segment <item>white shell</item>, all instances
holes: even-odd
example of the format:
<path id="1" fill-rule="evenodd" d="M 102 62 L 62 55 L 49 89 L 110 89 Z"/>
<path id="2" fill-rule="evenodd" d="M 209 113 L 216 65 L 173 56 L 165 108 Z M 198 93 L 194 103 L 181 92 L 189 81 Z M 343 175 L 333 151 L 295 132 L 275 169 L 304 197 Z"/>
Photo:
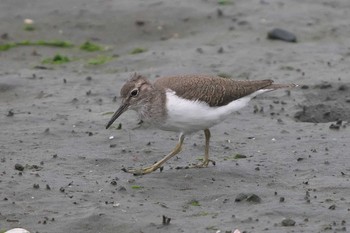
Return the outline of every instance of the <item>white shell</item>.
<path id="1" fill-rule="evenodd" d="M 5 232 L 6 233 L 31 233 L 27 230 L 22 228 L 14 228 L 12 229 Z"/>

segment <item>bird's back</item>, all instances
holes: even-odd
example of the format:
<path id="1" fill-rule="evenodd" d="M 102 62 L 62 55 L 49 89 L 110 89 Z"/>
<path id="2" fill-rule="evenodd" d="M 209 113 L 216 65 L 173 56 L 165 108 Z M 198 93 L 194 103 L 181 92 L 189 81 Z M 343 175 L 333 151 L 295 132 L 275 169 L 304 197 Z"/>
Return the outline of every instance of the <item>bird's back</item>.
<path id="1" fill-rule="evenodd" d="M 201 101 L 205 102 L 210 106 L 223 106 L 228 104 L 231 102 L 240 98 L 251 94 L 258 90 L 263 89 L 270 86 L 273 82 L 272 80 L 260 80 L 256 81 L 240 80 L 236 80 L 218 77 L 217 76 L 199 75 L 185 75 L 181 76 L 172 76 L 159 78 L 154 82 L 154 87 L 159 88 L 171 89 L 172 91 L 176 92 L 176 95 L 182 98 L 195 101 Z"/>

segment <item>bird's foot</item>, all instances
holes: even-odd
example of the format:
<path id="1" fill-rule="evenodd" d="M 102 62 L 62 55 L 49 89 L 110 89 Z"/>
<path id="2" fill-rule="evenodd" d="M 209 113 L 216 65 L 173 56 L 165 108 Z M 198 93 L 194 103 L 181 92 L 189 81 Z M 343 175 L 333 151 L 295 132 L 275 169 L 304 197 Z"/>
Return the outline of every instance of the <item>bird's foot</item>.
<path id="1" fill-rule="evenodd" d="M 217 163 L 213 160 L 209 159 L 205 159 L 204 161 L 198 164 L 193 164 L 189 167 L 194 168 L 203 168 L 208 167 L 208 166 L 210 162 L 215 166 L 216 164 Z"/>
<path id="2" fill-rule="evenodd" d="M 133 175 L 138 176 L 147 174 L 151 173 L 159 168 L 161 172 L 163 169 L 163 167 L 160 167 L 152 165 L 153 166 L 149 166 L 144 168 L 122 168 L 122 171 L 133 174 Z"/>

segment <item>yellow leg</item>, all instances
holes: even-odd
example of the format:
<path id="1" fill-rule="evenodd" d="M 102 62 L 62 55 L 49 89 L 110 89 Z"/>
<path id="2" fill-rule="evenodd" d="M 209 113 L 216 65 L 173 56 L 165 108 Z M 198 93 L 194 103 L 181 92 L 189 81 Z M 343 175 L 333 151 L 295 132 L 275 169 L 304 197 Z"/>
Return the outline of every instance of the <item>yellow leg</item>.
<path id="1" fill-rule="evenodd" d="M 213 165 L 215 165 L 215 161 L 209 159 L 209 143 L 211 135 L 211 134 L 208 128 L 204 130 L 205 138 L 205 152 L 204 159 L 202 163 L 193 165 L 192 167 L 200 168 L 207 167 L 209 164 L 210 161 Z"/>
<path id="2" fill-rule="evenodd" d="M 129 173 L 133 173 L 135 175 L 141 175 L 148 174 L 156 170 L 162 166 L 165 162 L 177 154 L 181 151 L 182 146 L 185 136 L 181 133 L 179 137 L 179 140 L 177 144 L 173 150 L 167 155 L 164 158 L 152 165 L 144 168 L 136 169 L 129 169 L 123 168 L 122 170 Z"/>

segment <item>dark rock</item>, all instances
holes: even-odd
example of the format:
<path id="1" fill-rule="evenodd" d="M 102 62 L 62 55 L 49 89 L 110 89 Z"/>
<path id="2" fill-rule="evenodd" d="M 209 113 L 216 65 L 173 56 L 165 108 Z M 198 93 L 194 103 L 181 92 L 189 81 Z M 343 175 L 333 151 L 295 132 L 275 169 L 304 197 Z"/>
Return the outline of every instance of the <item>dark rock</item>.
<path id="1" fill-rule="evenodd" d="M 296 36 L 292 33 L 282 29 L 277 28 L 268 32 L 268 34 L 267 38 L 271 40 L 280 40 L 288 42 L 292 42 L 296 43 L 297 41 L 297 40 Z"/>
<path id="2" fill-rule="evenodd" d="M 240 193 L 240 195 L 239 193 L 235 199 L 235 202 L 239 202 L 243 201 L 247 199 L 248 195 L 244 193 Z"/>
<path id="3" fill-rule="evenodd" d="M 115 186 L 116 184 L 117 186 L 117 181 L 116 180 L 112 180 L 110 183 L 110 184 Z"/>
<path id="4" fill-rule="evenodd" d="M 135 23 L 137 26 L 144 26 L 145 25 L 145 21 L 141 20 L 136 20 Z"/>
<path id="5" fill-rule="evenodd" d="M 256 203 L 260 203 L 261 201 L 261 199 L 258 195 L 254 194 L 250 194 L 247 198 L 246 200 L 249 202 Z"/>
<path id="6" fill-rule="evenodd" d="M 344 91 L 348 90 L 348 86 L 347 86 L 344 84 L 343 84 L 339 86 L 338 90 L 340 91 Z"/>
<path id="7" fill-rule="evenodd" d="M 340 125 L 334 124 L 332 123 L 329 127 L 329 129 L 338 130 L 340 129 Z"/>
<path id="8" fill-rule="evenodd" d="M 12 109 L 10 110 L 9 110 L 7 114 L 5 115 L 9 117 L 15 116 L 14 115 L 14 113 Z"/>
<path id="9" fill-rule="evenodd" d="M 169 225 L 171 220 L 172 219 L 164 215 L 162 217 L 162 224 L 165 225 Z"/>
<path id="10" fill-rule="evenodd" d="M 221 9 L 217 9 L 217 15 L 218 17 L 222 17 L 224 15 L 222 10 Z"/>
<path id="11" fill-rule="evenodd" d="M 201 54 L 203 53 L 203 49 L 201 48 L 197 48 L 196 51 Z"/>
<path id="12" fill-rule="evenodd" d="M 22 171 L 24 170 L 24 166 L 20 164 L 16 163 L 18 164 L 15 164 L 15 170 Z"/>
<path id="13" fill-rule="evenodd" d="M 283 220 L 282 220 L 281 224 L 283 225 L 281 226 L 289 226 L 287 227 L 291 226 L 295 226 L 296 222 L 292 219 L 288 218 Z"/>

